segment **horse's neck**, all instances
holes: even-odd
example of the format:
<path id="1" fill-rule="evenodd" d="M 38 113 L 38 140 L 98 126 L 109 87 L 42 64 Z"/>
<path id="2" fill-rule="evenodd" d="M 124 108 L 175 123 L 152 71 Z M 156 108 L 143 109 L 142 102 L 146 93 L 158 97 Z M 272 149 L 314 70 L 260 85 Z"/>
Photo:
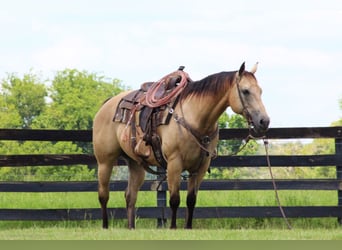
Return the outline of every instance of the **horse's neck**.
<path id="1" fill-rule="evenodd" d="M 229 106 L 228 101 L 228 91 L 225 93 L 217 93 L 217 95 L 213 95 L 198 97 L 192 97 L 186 100 L 182 105 L 182 109 L 184 117 L 191 125 L 195 129 L 200 132 L 204 134 L 216 129 L 216 125 L 218 120 L 220 116 L 226 109 Z"/>

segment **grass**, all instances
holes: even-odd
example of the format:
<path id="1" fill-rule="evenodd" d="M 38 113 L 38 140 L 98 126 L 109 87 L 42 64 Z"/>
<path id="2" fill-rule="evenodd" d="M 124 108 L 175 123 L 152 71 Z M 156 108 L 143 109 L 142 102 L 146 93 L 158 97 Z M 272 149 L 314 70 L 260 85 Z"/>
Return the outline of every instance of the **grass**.
<path id="1" fill-rule="evenodd" d="M 287 230 L 284 221 L 278 218 L 261 219 L 261 218 L 194 219 L 193 230 L 183 230 L 184 219 L 178 219 L 179 230 L 156 229 L 156 219 L 143 219 L 137 218 L 136 223 L 137 230 L 130 231 L 126 230 L 126 220 L 119 220 L 111 221 L 109 230 L 102 230 L 100 220 L 89 221 L 0 221 L 0 239 L 90 239 L 147 240 L 151 239 L 186 240 L 216 240 L 220 239 L 249 240 L 256 239 L 260 240 L 277 239 L 289 240 L 300 239 L 319 239 L 323 240 L 342 239 L 342 232 L 336 218 L 310 218 L 289 219 L 294 230 Z M 2 193 L 0 197 L 0 208 L 84 208 L 99 207 L 96 192 L 83 193 Z M 273 191 L 199 191 L 197 206 L 277 206 Z M 283 206 L 336 205 L 337 201 L 336 191 L 279 191 L 280 198 Z M 156 206 L 156 194 L 152 192 L 139 192 L 137 207 L 146 206 Z M 123 192 L 112 192 L 109 207 L 125 207 Z M 185 199 L 186 193 L 182 191 L 181 206 L 185 206 Z"/>
<path id="2" fill-rule="evenodd" d="M 291 230 L 283 229 L 229 229 L 195 229 L 191 230 L 179 229 L 175 230 L 165 229 L 141 229 L 131 230 L 120 228 L 112 228 L 105 230 L 100 229 L 100 223 L 95 223 L 98 224 L 86 227 L 36 227 L 17 229 L 0 230 L 0 240 L 23 240 L 28 239 L 51 240 L 133 240 L 342 240 L 341 228 L 325 229 L 295 229 Z"/>
<path id="3" fill-rule="evenodd" d="M 77 193 L 73 192 L 57 193 L 9 193 L 2 193 L 0 197 L 0 208 L 72 208 L 99 207 L 99 205 L 96 192 L 87 192 Z M 197 206 L 273 206 L 277 205 L 275 198 L 274 191 L 199 191 L 196 207 Z M 280 190 L 279 194 L 282 205 L 286 206 L 307 205 L 337 205 L 337 196 L 336 191 L 319 191 L 315 190 L 307 191 L 286 191 Z M 136 206 L 156 206 L 156 194 L 153 192 L 147 192 L 141 191 L 139 194 Z M 108 205 L 108 207 L 125 207 L 124 192 L 112 192 Z M 180 206 L 185 206 L 186 194 L 184 190 L 181 194 L 181 202 Z"/>

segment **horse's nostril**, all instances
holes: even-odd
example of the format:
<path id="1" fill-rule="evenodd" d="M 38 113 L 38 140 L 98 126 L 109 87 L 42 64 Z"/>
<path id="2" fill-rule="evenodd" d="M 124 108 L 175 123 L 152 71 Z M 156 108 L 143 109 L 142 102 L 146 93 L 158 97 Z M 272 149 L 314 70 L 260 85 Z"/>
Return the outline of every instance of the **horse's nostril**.
<path id="1" fill-rule="evenodd" d="M 265 128 L 268 128 L 269 124 L 269 119 L 261 119 L 260 121 L 260 125 Z"/>

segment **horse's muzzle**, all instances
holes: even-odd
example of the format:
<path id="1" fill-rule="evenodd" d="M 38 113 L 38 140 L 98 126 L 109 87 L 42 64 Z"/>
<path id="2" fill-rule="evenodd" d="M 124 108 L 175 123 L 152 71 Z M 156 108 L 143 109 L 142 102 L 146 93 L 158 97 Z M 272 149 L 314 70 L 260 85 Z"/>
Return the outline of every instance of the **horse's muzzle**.
<path id="1" fill-rule="evenodd" d="M 257 115 L 252 117 L 252 122 L 253 128 L 255 131 L 255 132 L 259 134 L 264 133 L 267 131 L 270 123 L 270 118 L 266 115 Z"/>

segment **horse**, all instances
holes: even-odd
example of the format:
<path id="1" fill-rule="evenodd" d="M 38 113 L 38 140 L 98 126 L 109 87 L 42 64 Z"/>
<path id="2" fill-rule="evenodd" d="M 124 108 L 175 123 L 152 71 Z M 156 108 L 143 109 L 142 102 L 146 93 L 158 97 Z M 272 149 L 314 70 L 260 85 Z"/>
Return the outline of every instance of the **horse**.
<path id="1" fill-rule="evenodd" d="M 269 126 L 270 120 L 261 98 L 262 90 L 258 84 L 255 74 L 257 67 L 256 63 L 250 71 L 245 71 L 245 63 L 236 71 L 232 71 L 216 73 L 197 81 L 189 81 L 179 95 L 179 101 L 175 107 L 169 108 L 169 112 L 172 117 L 168 125 L 157 126 L 157 132 L 161 140 L 161 151 L 167 165 L 167 183 L 169 195 L 169 204 L 171 211 L 170 229 L 176 229 L 177 210 L 180 204 L 180 186 L 182 172 L 187 171 L 189 174 L 187 186 L 185 228 L 192 229 L 193 214 L 200 185 L 210 165 L 211 159 L 215 154 L 218 141 L 218 120 L 220 116 L 229 106 L 236 113 L 241 115 L 245 118 L 257 134 L 265 133 Z M 121 99 L 132 92 L 126 91 L 111 98 L 103 104 L 95 116 L 93 124 L 93 147 L 98 166 L 98 197 L 102 213 L 102 225 L 104 229 L 108 228 L 107 204 L 109 199 L 109 186 L 112 170 L 119 157 L 124 158 L 127 162 L 129 172 L 128 183 L 125 193 L 128 229 L 135 229 L 135 208 L 138 192 L 144 181 L 146 165 L 162 167 L 153 154 L 148 158 L 142 161 L 141 156 L 137 155 L 127 140 L 131 135 L 128 129 L 131 125 L 113 121 L 113 117 Z"/>

